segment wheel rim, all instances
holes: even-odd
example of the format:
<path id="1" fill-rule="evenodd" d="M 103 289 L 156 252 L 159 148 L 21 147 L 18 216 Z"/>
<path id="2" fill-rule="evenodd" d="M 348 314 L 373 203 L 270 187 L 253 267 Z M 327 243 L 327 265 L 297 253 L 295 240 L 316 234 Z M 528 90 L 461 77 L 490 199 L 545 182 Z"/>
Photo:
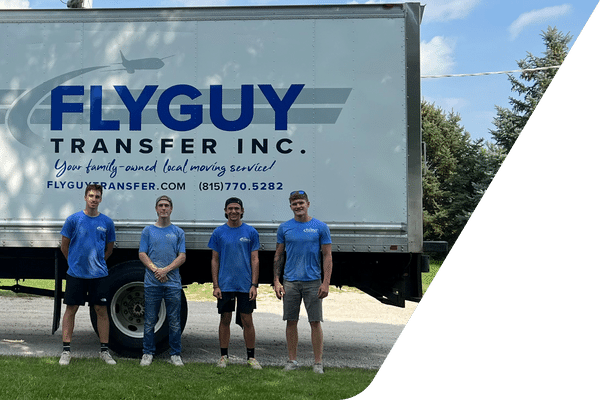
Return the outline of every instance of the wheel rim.
<path id="1" fill-rule="evenodd" d="M 144 334 L 144 314 L 145 310 L 144 297 L 144 286 L 143 282 L 131 282 L 117 289 L 112 299 L 110 306 L 110 316 L 115 327 L 121 332 L 129 337 L 142 339 Z M 155 332 L 159 330 L 166 318 L 166 308 L 163 299 L 158 314 L 158 320 L 155 326 Z"/>

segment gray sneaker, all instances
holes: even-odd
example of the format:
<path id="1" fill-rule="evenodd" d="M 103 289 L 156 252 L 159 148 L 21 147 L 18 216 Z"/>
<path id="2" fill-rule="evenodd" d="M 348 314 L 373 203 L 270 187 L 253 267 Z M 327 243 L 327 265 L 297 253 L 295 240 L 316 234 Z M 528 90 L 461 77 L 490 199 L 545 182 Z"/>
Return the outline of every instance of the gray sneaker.
<path id="1" fill-rule="evenodd" d="M 59 365 L 64 366 L 69 365 L 71 359 L 71 355 L 70 351 L 63 351 L 60 358 L 59 363 Z"/>
<path id="2" fill-rule="evenodd" d="M 313 372 L 319 374 L 323 374 L 324 372 L 323 368 L 323 364 L 321 363 L 314 363 L 313 366 Z"/>
<path id="3" fill-rule="evenodd" d="M 140 364 L 140 366 L 148 366 L 152 363 L 153 359 L 153 355 L 151 354 L 143 354 Z"/>
<path id="4" fill-rule="evenodd" d="M 112 357 L 108 351 L 101 351 L 100 354 L 100 358 L 110 365 L 115 365 L 116 363 L 116 362 Z"/>
<path id="5" fill-rule="evenodd" d="M 284 371 L 287 371 L 298 370 L 300 367 L 297 361 L 295 360 L 288 360 L 284 368 Z"/>
<path id="6" fill-rule="evenodd" d="M 184 366 L 184 364 L 180 356 L 181 355 L 172 355 L 171 358 L 171 363 L 176 366 Z"/>

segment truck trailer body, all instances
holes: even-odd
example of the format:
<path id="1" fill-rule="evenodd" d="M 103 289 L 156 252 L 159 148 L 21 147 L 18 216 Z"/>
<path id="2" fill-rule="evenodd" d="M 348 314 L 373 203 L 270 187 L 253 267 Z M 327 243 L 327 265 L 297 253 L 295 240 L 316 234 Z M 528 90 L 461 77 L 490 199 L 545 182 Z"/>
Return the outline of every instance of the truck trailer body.
<path id="1" fill-rule="evenodd" d="M 101 183 L 105 189 L 100 211 L 115 220 L 117 238 L 114 252 L 108 261 L 112 286 L 109 307 L 112 349 L 122 353 L 140 352 L 143 333 L 143 267 L 137 256 L 142 228 L 156 221 L 155 199 L 164 193 L 174 200 L 173 222 L 186 232 L 187 260 L 180 270 L 185 285 L 211 281 L 209 238 L 213 230 L 224 222 L 224 200 L 235 195 L 244 201 L 244 220 L 260 233 L 260 283 L 273 283 L 272 263 L 278 224 L 293 217 L 287 200 L 291 191 L 304 190 L 310 195 L 311 215 L 326 222 L 331 229 L 334 266 L 331 284 L 354 286 L 385 303 L 403 307 L 406 300 L 417 301 L 422 297 L 421 272 L 428 267 L 423 255 L 419 31 L 423 7 L 418 3 L 308 6 L 121 9 L 0 10 L 0 181 L 0 279 L 55 279 L 55 290 L 48 293 L 17 285 L 12 289 L 55 296 L 54 332 L 59 326 L 62 281 L 68 265 L 60 252 L 60 231 L 67 216 L 83 208 L 84 187 L 89 183 Z M 162 344 L 166 344 L 166 327 L 162 328 Z"/>

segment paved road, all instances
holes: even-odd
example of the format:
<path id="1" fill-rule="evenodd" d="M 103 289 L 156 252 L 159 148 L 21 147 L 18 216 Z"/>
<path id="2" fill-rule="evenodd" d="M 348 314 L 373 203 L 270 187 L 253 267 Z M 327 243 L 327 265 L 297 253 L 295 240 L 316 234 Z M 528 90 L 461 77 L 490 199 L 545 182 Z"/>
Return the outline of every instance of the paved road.
<path id="1" fill-rule="evenodd" d="M 325 340 L 325 366 L 354 367 L 376 369 L 380 367 L 404 327 L 387 316 L 391 311 L 393 315 L 412 312 L 409 308 L 403 309 L 377 304 L 374 310 L 353 310 L 359 313 L 377 314 L 379 307 L 385 307 L 381 314 L 386 323 L 349 321 L 327 320 L 327 308 L 325 312 L 326 320 L 323 324 Z M 61 349 L 60 330 L 51 336 L 52 314 L 52 300 L 47 298 L 22 298 L 0 297 L 0 355 L 51 356 L 59 357 Z M 217 361 L 219 350 L 217 334 L 218 320 L 215 303 L 190 301 L 188 321 L 182 339 L 183 350 L 182 355 L 184 362 L 195 362 L 212 363 Z M 283 365 L 287 357 L 285 342 L 285 324 L 275 307 L 261 307 L 267 311 L 260 311 L 261 305 L 254 315 L 257 337 L 256 356 L 263 365 Z M 72 343 L 73 357 L 96 357 L 99 345 L 89 319 L 88 307 L 81 307 L 77 315 L 75 331 Z M 299 362 L 303 365 L 312 365 L 312 348 L 310 342 L 310 330 L 308 322 L 301 317 L 299 328 Z M 245 361 L 245 349 L 241 328 L 232 324 L 230 355 L 233 363 Z M 167 354 L 157 357 L 167 359 Z"/>

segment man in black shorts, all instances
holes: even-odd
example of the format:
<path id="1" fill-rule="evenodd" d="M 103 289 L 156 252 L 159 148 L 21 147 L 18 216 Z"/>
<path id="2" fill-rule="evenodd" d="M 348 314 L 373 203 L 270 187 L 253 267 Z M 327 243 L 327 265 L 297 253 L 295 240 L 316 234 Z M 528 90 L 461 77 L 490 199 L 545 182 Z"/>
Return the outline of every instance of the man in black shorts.
<path id="1" fill-rule="evenodd" d="M 63 350 L 59 363 L 61 365 L 68 365 L 71 358 L 71 340 L 74 328 L 75 316 L 79 308 L 87 300 L 90 306 L 94 306 L 97 317 L 97 325 L 100 342 L 100 357 L 108 364 L 117 364 L 108 352 L 109 330 L 109 322 L 106 303 L 108 295 L 106 281 L 108 270 L 106 259 L 112 254 L 115 237 L 115 228 L 112 220 L 98 211 L 98 207 L 102 200 L 102 186 L 91 184 L 86 187 L 84 198 L 85 202 L 85 209 L 69 216 L 66 220 L 61 232 L 62 237 L 61 250 L 68 262 L 64 301 L 66 308 L 63 318 L 62 328 Z"/>
<path id="2" fill-rule="evenodd" d="M 227 219 L 227 223 L 215 229 L 209 241 L 209 246 L 212 250 L 211 268 L 213 281 L 213 295 L 218 299 L 217 303 L 218 311 L 221 316 L 219 327 L 219 338 L 221 350 L 221 357 L 216 366 L 225 367 L 229 361 L 228 350 L 230 338 L 230 326 L 236 298 L 238 311 L 243 329 L 243 333 L 247 351 L 247 362 L 254 369 L 262 369 L 255 357 L 255 331 L 251 314 L 256 307 L 256 299 L 258 283 L 259 261 L 258 257 L 259 237 L 256 229 L 242 222 L 244 209 L 242 201 L 238 198 L 229 198 L 225 204 L 225 215 Z"/>

